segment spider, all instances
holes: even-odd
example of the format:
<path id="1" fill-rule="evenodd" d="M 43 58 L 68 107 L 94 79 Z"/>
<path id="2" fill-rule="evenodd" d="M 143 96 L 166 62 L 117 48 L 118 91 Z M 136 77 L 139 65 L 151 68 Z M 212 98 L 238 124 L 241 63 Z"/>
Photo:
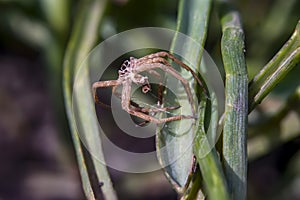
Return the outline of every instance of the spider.
<path id="1" fill-rule="evenodd" d="M 203 89 L 206 95 L 206 91 L 202 83 L 196 73 L 188 66 L 171 54 L 167 52 L 158 52 L 156 53 L 147 55 L 141 58 L 136 58 L 132 57 L 124 62 L 118 72 L 119 76 L 117 80 L 101 81 L 93 83 L 92 88 L 93 95 L 96 102 L 100 102 L 96 93 L 96 89 L 100 87 L 112 87 L 112 93 L 119 97 L 120 96 L 122 109 L 132 115 L 136 116 L 145 120 L 149 122 L 153 122 L 158 124 L 166 122 L 184 119 L 195 119 L 195 112 L 194 101 L 190 87 L 188 81 L 181 76 L 171 65 L 165 58 L 166 57 L 172 60 L 191 73 L 196 80 Z M 156 118 L 148 113 L 154 113 L 161 112 L 169 110 L 173 110 L 179 108 L 180 106 L 169 107 L 147 108 L 142 108 L 136 103 L 131 100 L 131 87 L 133 83 L 142 86 L 142 92 L 146 93 L 150 91 L 151 87 L 147 76 L 139 74 L 143 72 L 148 72 L 148 73 L 158 77 L 160 80 L 160 74 L 154 69 L 160 69 L 178 79 L 183 85 L 192 109 L 193 116 L 187 115 L 179 115 L 163 118 Z M 116 92 L 119 85 L 123 86 L 121 94 Z M 160 82 L 159 92 L 157 93 L 162 94 L 161 88 L 162 84 Z M 158 101 L 158 106 L 162 105 L 161 104 L 161 100 Z"/>

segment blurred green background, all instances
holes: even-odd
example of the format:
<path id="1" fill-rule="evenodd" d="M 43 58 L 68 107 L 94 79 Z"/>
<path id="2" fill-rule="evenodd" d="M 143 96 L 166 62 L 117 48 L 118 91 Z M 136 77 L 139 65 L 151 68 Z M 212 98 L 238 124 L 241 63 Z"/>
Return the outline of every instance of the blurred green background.
<path id="1" fill-rule="evenodd" d="M 0 199 L 84 199 L 83 193 L 63 103 L 62 82 L 62 64 L 65 50 L 74 22 L 76 14 L 80 8 L 80 2 L 73 0 L 0 0 L 0 161 Z M 300 150 L 300 140 L 299 99 L 290 97 L 300 85 L 300 70 L 298 65 L 288 75 L 249 117 L 249 170 L 248 193 L 249 199 L 300 199 Z M 242 16 L 246 39 L 246 56 L 250 80 L 272 57 L 290 37 L 300 17 L 300 0 L 243 0 L 235 3 Z M 98 42 L 122 31 L 138 27 L 155 26 L 176 29 L 177 1 L 171 0 L 112 0 L 104 1 L 105 11 L 98 33 Z M 136 175 L 110 170 L 114 185 L 120 199 L 176 199 L 176 194 L 172 189 L 162 172 Z M 210 53 L 218 65 L 222 67 L 220 52 L 220 39 L 221 35 L 220 24 L 216 10 L 213 5 L 205 49 Z"/>

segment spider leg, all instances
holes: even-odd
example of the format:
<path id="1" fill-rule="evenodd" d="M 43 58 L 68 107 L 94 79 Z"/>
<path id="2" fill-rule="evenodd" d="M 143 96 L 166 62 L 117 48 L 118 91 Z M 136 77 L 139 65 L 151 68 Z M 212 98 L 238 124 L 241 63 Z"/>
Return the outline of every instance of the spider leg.
<path id="1" fill-rule="evenodd" d="M 189 116 L 179 115 L 166 118 L 158 119 L 154 117 L 144 113 L 140 111 L 137 111 L 136 108 L 131 108 L 130 105 L 131 86 L 131 82 L 130 80 L 126 80 L 128 81 L 123 82 L 123 86 L 121 100 L 122 108 L 127 112 L 132 115 L 136 116 L 143 119 L 147 121 L 153 122 L 159 124 L 157 123 L 162 123 L 170 121 L 185 119 L 191 119 L 195 118 L 193 116 Z"/>
<path id="2" fill-rule="evenodd" d="M 189 66 L 185 64 L 181 61 L 178 59 L 173 55 L 167 52 L 161 51 L 163 52 L 159 52 L 145 56 L 139 59 L 138 58 L 138 62 L 145 63 L 149 62 L 149 60 L 152 60 L 153 63 L 157 62 L 161 62 L 166 65 L 169 66 L 171 66 L 169 62 L 165 59 L 161 57 L 167 57 L 172 60 L 180 66 L 190 72 L 196 80 L 203 90 L 207 97 L 208 95 L 207 91 L 202 82 L 194 71 L 194 70 L 189 67 Z M 164 60 L 158 59 L 156 58 L 161 58 Z"/>
<path id="3" fill-rule="evenodd" d="M 120 85 L 115 85 L 117 86 L 113 86 L 112 89 L 112 94 L 113 94 L 121 99 L 121 95 L 122 97 L 121 93 L 117 92 L 117 87 Z"/>
<path id="4" fill-rule="evenodd" d="M 135 107 L 132 107 L 130 108 L 138 112 L 141 112 L 148 115 L 150 114 L 154 114 L 160 112 L 165 112 L 170 110 L 174 110 L 180 108 L 180 106 L 170 106 L 161 108 L 159 107 L 149 108 L 145 108 L 141 107 L 136 103 L 132 101 L 130 101 L 130 105 Z M 163 95 L 162 94 L 164 90 L 164 87 L 162 79 L 161 74 L 154 70 L 149 70 L 148 73 L 158 78 L 159 82 L 158 89 L 158 94 L 157 99 L 158 97 L 157 105 L 160 106 L 162 105 L 162 99 Z M 145 121 L 138 125 L 142 125 L 150 121 Z"/>
<path id="5" fill-rule="evenodd" d="M 157 77 L 161 82 L 162 78 L 161 80 L 161 74 L 154 70 L 149 70 L 148 73 L 153 75 Z"/>
<path id="6" fill-rule="evenodd" d="M 112 94 L 113 94 L 119 98 L 122 99 L 122 94 L 118 92 L 117 91 L 117 87 L 120 85 L 116 85 L 112 87 Z M 142 108 L 137 104 L 139 103 L 135 103 L 135 102 L 130 100 L 130 105 L 135 107 L 136 109 L 141 111 Z"/>
<path id="7" fill-rule="evenodd" d="M 171 68 L 173 68 L 171 64 L 165 59 L 161 57 L 153 57 L 146 60 L 138 61 L 138 64 L 141 65 L 146 63 L 149 64 L 162 63 L 167 66 Z M 165 89 L 163 85 L 162 84 L 160 88 L 159 86 L 158 94 L 159 100 L 159 105 L 163 104 L 162 103 L 163 93 L 164 89 Z M 153 70 L 148 70 L 151 71 L 155 71 Z"/>
<path id="8" fill-rule="evenodd" d="M 121 99 L 123 97 L 121 97 L 122 95 L 116 91 L 117 87 L 117 86 L 121 85 L 114 80 L 112 81 L 99 81 L 94 83 L 92 87 L 93 92 L 93 96 L 95 100 L 96 103 L 98 103 L 107 108 L 110 108 L 110 106 L 105 104 L 100 101 L 96 93 L 96 89 L 100 87 L 112 87 L 112 93 Z M 141 107 L 136 103 L 130 100 L 130 105 L 134 107 L 131 109 L 144 113 L 148 113 L 152 112 L 153 113 L 158 112 L 162 112 L 164 111 L 177 109 L 180 107 L 178 106 L 174 107 L 158 108 L 143 108 Z"/>
<path id="9" fill-rule="evenodd" d="M 149 113 L 152 114 L 159 112 L 163 112 L 165 111 L 178 109 L 181 106 L 172 107 L 156 108 L 145 108 L 139 107 L 139 105 L 137 104 L 133 106 L 136 106 L 131 108 L 131 109 L 135 110 L 135 111 L 144 113 L 145 114 L 149 115 Z M 140 124 L 137 125 L 142 126 L 145 124 L 149 122 L 150 121 L 145 120 L 145 121 L 140 123 Z M 132 102 L 131 105 L 133 105 Z"/>
<path id="10" fill-rule="evenodd" d="M 118 80 L 111 80 L 109 81 L 100 81 L 93 83 L 92 87 L 92 91 L 93 97 L 96 103 L 101 103 L 99 104 L 106 106 L 104 107 L 109 107 L 109 106 L 103 103 L 99 100 L 99 98 L 96 93 L 97 88 L 102 87 L 111 87 L 115 88 L 117 86 L 121 84 L 122 83 Z"/>
<path id="11" fill-rule="evenodd" d="M 131 100 L 130 101 L 130 105 L 134 107 L 132 108 L 135 109 L 135 110 L 140 112 L 147 113 L 147 114 L 151 112 L 154 113 L 159 112 L 163 112 L 165 111 L 178 109 L 181 106 L 173 106 L 161 108 L 143 108 L 139 106 L 139 104 Z M 122 94 L 118 92 L 117 91 L 117 87 L 120 85 L 117 85 L 112 87 L 112 92 L 113 94 L 121 99 L 122 98 Z M 106 106 L 109 106 L 105 104 L 103 104 Z M 156 70 L 155 72 L 157 73 Z"/>
<path id="12" fill-rule="evenodd" d="M 170 117 L 164 118 L 159 119 L 154 117 L 150 115 L 148 115 L 142 112 L 136 111 L 136 110 L 129 107 L 126 111 L 130 114 L 138 117 L 143 119 L 147 121 L 153 122 L 158 124 L 161 123 L 172 121 L 184 119 L 194 119 L 194 117 L 192 116 L 179 115 Z"/>
<path id="13" fill-rule="evenodd" d="M 181 82 L 184 87 L 188 97 L 189 102 L 192 108 L 193 115 L 195 116 L 195 110 L 193 97 L 188 81 L 181 76 L 175 69 L 167 65 L 166 65 L 159 63 L 153 63 L 151 64 L 147 64 L 139 65 L 139 68 L 135 70 L 137 71 L 135 72 L 139 73 L 147 70 L 151 70 L 154 69 L 159 68 L 175 77 L 176 78 Z"/>
<path id="14" fill-rule="evenodd" d="M 208 95 L 207 91 L 202 82 L 198 76 L 195 72 L 195 71 L 178 59 L 173 55 L 169 53 L 165 52 L 161 52 L 162 55 L 165 55 L 179 65 L 191 73 L 201 87 L 206 95 L 206 96 Z"/>
<path id="15" fill-rule="evenodd" d="M 157 104 L 158 106 L 162 105 L 163 96 L 163 92 L 165 87 L 164 88 L 163 81 L 161 75 L 161 74 L 154 70 L 150 70 L 147 72 L 157 77 L 159 81 L 158 90 L 158 96 L 157 94 L 158 99 Z"/>
<path id="16" fill-rule="evenodd" d="M 94 83 L 92 87 L 93 95 L 94 99 L 96 103 L 100 104 L 106 108 L 110 108 L 110 106 L 101 102 L 99 99 L 99 98 L 96 93 L 96 89 L 100 87 L 112 87 L 112 93 L 116 96 L 121 99 L 122 94 L 118 92 L 117 91 L 117 87 L 122 84 L 116 80 L 112 80 L 110 81 L 99 81 Z M 137 108 L 138 109 L 140 108 L 138 104 L 132 101 L 130 101 L 130 105 L 131 105 Z"/>
<path id="17" fill-rule="evenodd" d="M 135 109 L 133 110 L 137 111 L 149 114 L 150 113 L 165 112 L 171 110 L 175 110 L 181 107 L 182 106 L 172 106 L 160 108 L 144 108 L 140 107 L 136 104 L 134 108 L 131 109 Z"/>

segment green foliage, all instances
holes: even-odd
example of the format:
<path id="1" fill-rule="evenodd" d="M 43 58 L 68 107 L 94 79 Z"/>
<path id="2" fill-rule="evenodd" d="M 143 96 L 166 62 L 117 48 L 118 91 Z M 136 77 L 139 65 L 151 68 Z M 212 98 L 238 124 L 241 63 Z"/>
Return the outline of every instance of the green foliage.
<path id="1" fill-rule="evenodd" d="M 293 179 L 286 181 L 293 174 L 299 177 L 299 170 L 295 170 L 299 164 L 299 156 L 284 163 L 287 167 L 283 179 L 287 182 L 280 182 L 280 188 L 273 187 L 272 194 L 259 195 L 252 181 L 247 178 L 248 166 L 265 155 L 275 153 L 274 149 L 297 141 L 299 137 L 300 98 L 299 81 L 300 41 L 300 21 L 296 24 L 299 19 L 299 2 L 278 0 L 273 5 L 266 1 L 257 2 L 241 1 L 233 5 L 230 1 L 192 0 L 179 0 L 176 4 L 173 0 L 155 1 L 126 0 L 112 1 L 89 0 L 75 1 L 34 0 L 28 1 L 17 0 L 11 1 L 0 1 L 1 17 L 0 33 L 2 46 L 12 46 L 18 49 L 29 48 L 42 52 L 46 62 L 53 96 L 52 100 L 56 101 L 58 117 L 64 121 L 62 110 L 63 94 L 66 112 L 76 154 L 80 173 L 85 194 L 88 199 L 117 199 L 107 168 L 88 153 L 79 138 L 72 109 L 72 88 L 75 74 L 82 61 L 97 43 L 116 33 L 133 28 L 147 26 L 166 27 L 188 35 L 201 45 L 207 48 L 216 61 L 220 61 L 220 71 L 224 71 L 225 95 L 226 95 L 225 112 L 221 120 L 212 114 L 213 98 L 209 99 L 203 92 L 198 92 L 198 117 L 195 127 L 187 136 L 177 137 L 175 132 L 181 124 L 177 121 L 171 122 L 167 126 L 157 132 L 156 143 L 160 163 L 167 163 L 183 151 L 187 143 L 193 143 L 193 147 L 186 151 L 184 156 L 163 169 L 176 193 L 183 199 L 239 199 L 253 198 L 269 198 L 282 191 L 281 198 L 292 198 Z M 75 105 L 86 131 L 94 133 L 96 139 L 85 138 L 89 145 L 101 143 L 97 116 L 90 113 L 95 112 L 87 73 L 79 95 L 85 96 Z M 207 139 L 207 120 L 216 125 L 213 130 L 222 129 L 222 138 L 216 147 L 211 147 Z M 194 65 L 198 71 L 201 67 L 202 51 L 195 52 L 193 48 L 185 48 L 184 53 L 185 57 L 195 60 Z M 176 139 L 176 145 L 165 154 L 160 153 L 160 148 Z M 191 172 L 193 157 L 195 154 L 197 166 L 195 172 Z M 184 70 L 180 70 L 181 76 L 191 79 L 191 74 Z M 179 45 L 175 34 L 170 52 Z M 171 94 L 166 93 L 165 98 L 169 103 L 175 102 Z M 199 86 L 195 86 L 194 90 L 198 91 Z M 276 105 L 274 110 L 269 104 Z M 202 152 L 208 152 L 204 158 Z M 130 40 L 123 43 L 130 44 Z M 294 33 L 290 35 L 294 27 Z M 253 111 L 253 115 L 247 115 Z M 98 153 L 103 157 L 102 152 Z"/>

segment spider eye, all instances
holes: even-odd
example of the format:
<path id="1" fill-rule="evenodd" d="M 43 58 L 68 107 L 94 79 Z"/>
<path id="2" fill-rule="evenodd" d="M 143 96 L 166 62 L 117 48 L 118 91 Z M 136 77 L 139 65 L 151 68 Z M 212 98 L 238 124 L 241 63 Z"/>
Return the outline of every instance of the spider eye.
<path id="1" fill-rule="evenodd" d="M 123 64 L 120 69 L 122 71 L 126 70 L 127 67 Z"/>
<path id="2" fill-rule="evenodd" d="M 130 66 L 130 62 L 127 60 L 125 61 L 124 62 L 121 67 L 121 70 L 124 70 Z"/>

